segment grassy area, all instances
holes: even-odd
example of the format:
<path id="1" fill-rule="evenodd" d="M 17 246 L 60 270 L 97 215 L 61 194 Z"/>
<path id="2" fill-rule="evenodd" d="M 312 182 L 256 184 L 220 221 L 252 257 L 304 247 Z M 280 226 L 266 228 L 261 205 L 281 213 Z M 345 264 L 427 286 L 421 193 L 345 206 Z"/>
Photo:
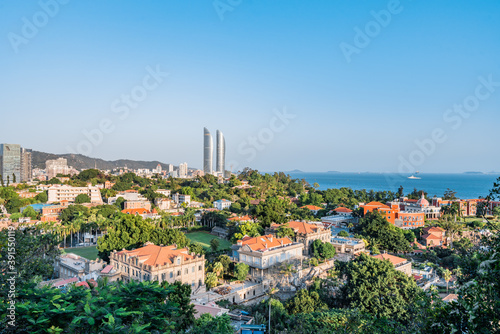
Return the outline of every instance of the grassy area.
<path id="1" fill-rule="evenodd" d="M 69 248 L 63 249 L 64 254 L 65 253 L 73 253 L 77 255 L 81 256 L 90 260 L 95 260 L 97 257 L 98 252 L 96 248 L 96 246 L 91 246 L 89 247 L 81 247 Z"/>
<path id="2" fill-rule="evenodd" d="M 231 247 L 231 243 L 228 241 L 206 232 L 193 232 L 191 233 L 187 233 L 186 235 L 191 241 L 196 242 L 201 244 L 205 250 L 209 250 L 210 248 L 210 241 L 213 239 L 218 239 L 220 243 L 219 246 L 218 250 L 223 250 L 228 249 Z"/>

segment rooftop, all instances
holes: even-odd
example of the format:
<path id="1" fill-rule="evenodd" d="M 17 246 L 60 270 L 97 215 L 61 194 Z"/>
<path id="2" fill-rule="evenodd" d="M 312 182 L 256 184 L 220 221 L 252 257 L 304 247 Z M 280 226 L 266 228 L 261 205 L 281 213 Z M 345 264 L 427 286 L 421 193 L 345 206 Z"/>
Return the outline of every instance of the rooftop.
<path id="1" fill-rule="evenodd" d="M 271 235 L 267 235 L 256 237 L 250 237 L 246 236 L 241 240 L 238 241 L 238 244 L 244 245 L 248 245 L 253 251 L 264 251 L 268 249 L 291 245 L 292 241 L 287 237 L 281 238 L 277 238 L 270 234 Z"/>
<path id="2" fill-rule="evenodd" d="M 398 257 L 393 255 L 387 254 L 381 254 L 377 255 L 373 255 L 371 256 L 380 260 L 388 260 L 395 266 L 405 263 L 407 260 L 403 258 Z"/>
<path id="3" fill-rule="evenodd" d="M 126 255 L 130 257 L 136 257 L 143 263 L 147 265 L 154 266 L 170 264 L 174 263 L 174 259 L 179 256 L 183 257 L 184 260 L 194 259 L 194 256 L 189 254 L 189 250 L 187 248 L 177 249 L 175 245 L 167 246 L 159 246 L 152 244 L 143 247 L 128 251 L 129 250 L 123 250 L 115 254 L 120 255 Z"/>

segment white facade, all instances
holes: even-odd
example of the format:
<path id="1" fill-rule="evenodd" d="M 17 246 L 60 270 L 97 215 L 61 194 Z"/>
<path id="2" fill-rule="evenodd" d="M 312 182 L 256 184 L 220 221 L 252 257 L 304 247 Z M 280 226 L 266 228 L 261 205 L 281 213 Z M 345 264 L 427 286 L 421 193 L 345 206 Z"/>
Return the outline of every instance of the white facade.
<path id="1" fill-rule="evenodd" d="M 187 163 L 183 163 L 179 164 L 179 177 L 182 178 L 186 178 L 188 173 L 188 167 Z"/>
<path id="2" fill-rule="evenodd" d="M 213 202 L 214 208 L 219 209 L 217 210 L 222 210 L 230 207 L 232 203 L 232 202 L 225 199 L 221 199 Z"/>
<path id="3" fill-rule="evenodd" d="M 73 187 L 66 185 L 54 185 L 48 189 L 48 199 L 47 203 L 60 202 L 64 200 L 69 202 L 73 202 L 77 196 L 81 194 L 87 194 L 90 198 L 92 203 L 103 204 L 102 197 L 100 191 L 97 187 L 90 186 L 84 187 Z"/>

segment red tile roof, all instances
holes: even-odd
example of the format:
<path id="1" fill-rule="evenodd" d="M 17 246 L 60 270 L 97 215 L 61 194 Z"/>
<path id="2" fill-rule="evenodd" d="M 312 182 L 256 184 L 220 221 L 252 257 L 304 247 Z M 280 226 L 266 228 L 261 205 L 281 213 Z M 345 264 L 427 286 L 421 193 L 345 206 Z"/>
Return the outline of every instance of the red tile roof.
<path id="1" fill-rule="evenodd" d="M 441 240 L 441 238 L 433 234 L 426 234 L 421 237 L 421 238 L 426 240 L 428 239 Z"/>
<path id="2" fill-rule="evenodd" d="M 352 210 L 344 207 L 339 207 L 333 210 L 334 211 L 338 213 L 340 212 L 341 213 L 352 213 Z"/>
<path id="3" fill-rule="evenodd" d="M 151 213 L 150 211 L 144 208 L 138 208 L 136 209 L 125 209 L 121 211 L 122 213 L 138 215 L 136 214 L 144 214 Z"/>
<path id="4" fill-rule="evenodd" d="M 316 211 L 324 209 L 322 208 L 317 206 L 311 205 L 307 205 L 300 207 L 302 208 L 306 208 L 312 211 Z"/>
<path id="5" fill-rule="evenodd" d="M 117 255 L 125 254 L 131 257 L 138 257 L 140 261 L 147 265 L 155 266 L 160 265 L 171 264 L 177 256 L 181 256 L 185 260 L 189 260 L 195 258 L 191 254 L 190 256 L 188 248 L 177 249 L 175 245 L 167 246 L 160 246 L 149 244 L 149 245 L 139 248 L 132 250 L 124 250 L 117 253 Z"/>
<path id="6" fill-rule="evenodd" d="M 249 216 L 247 215 L 244 216 L 234 217 L 228 219 L 228 220 L 233 221 L 250 221 L 254 220 Z"/>
<path id="7" fill-rule="evenodd" d="M 244 237 L 241 241 L 243 245 L 248 245 L 252 250 L 257 251 L 263 251 L 267 249 L 290 245 L 293 243 L 288 237 L 281 238 L 277 238 L 272 235 L 263 235 L 265 236 L 256 237 L 250 238 L 252 237 Z"/>
<path id="8" fill-rule="evenodd" d="M 314 233 L 318 232 L 319 228 L 316 224 L 312 224 L 304 222 L 295 221 L 291 221 L 284 224 L 272 224 L 271 227 L 276 229 L 280 227 L 281 226 L 287 226 L 293 229 L 296 233 L 305 234 Z"/>
<path id="9" fill-rule="evenodd" d="M 373 201 L 374 202 L 370 202 L 364 205 L 364 207 L 368 206 L 380 208 L 390 209 L 390 207 L 386 205 L 379 202 Z"/>
<path id="10" fill-rule="evenodd" d="M 113 268 L 113 266 L 111 265 L 107 265 L 102 271 L 101 269 L 101 273 L 106 274 L 110 272 Z"/>
<path id="11" fill-rule="evenodd" d="M 72 283 L 78 282 L 78 278 L 76 277 L 71 277 L 73 278 L 66 279 L 52 284 L 53 287 L 59 287 Z"/>
<path id="12" fill-rule="evenodd" d="M 395 265 L 403 263 L 407 261 L 406 259 L 395 256 L 388 254 L 380 254 L 371 256 L 380 260 L 389 260 L 395 267 Z"/>

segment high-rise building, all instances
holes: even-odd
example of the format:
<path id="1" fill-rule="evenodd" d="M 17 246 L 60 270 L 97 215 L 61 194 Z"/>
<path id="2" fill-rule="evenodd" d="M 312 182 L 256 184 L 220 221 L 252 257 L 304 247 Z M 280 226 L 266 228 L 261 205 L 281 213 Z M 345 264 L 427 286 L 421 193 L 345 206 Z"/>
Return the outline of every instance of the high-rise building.
<path id="1" fill-rule="evenodd" d="M 220 174 L 221 172 L 224 177 L 225 167 L 225 141 L 223 133 L 219 130 L 217 130 L 216 135 L 217 140 L 217 144 L 216 155 L 217 153 L 216 162 L 216 172 Z"/>
<path id="2" fill-rule="evenodd" d="M 207 174 L 212 174 L 213 170 L 213 144 L 212 137 L 210 133 L 207 128 L 204 128 L 204 150 L 203 169 L 206 175 Z"/>
<path id="3" fill-rule="evenodd" d="M 0 144 L 0 173 L 2 178 L 5 183 L 21 182 L 21 148 L 19 144 Z"/>
<path id="4" fill-rule="evenodd" d="M 31 181 L 32 177 L 32 155 L 31 150 L 21 148 L 21 180 L 22 182 L 26 182 Z"/>
<path id="5" fill-rule="evenodd" d="M 63 158 L 60 158 L 52 160 L 47 160 L 45 164 L 46 164 L 46 168 L 47 176 L 49 180 L 57 176 L 57 174 L 61 174 L 65 175 L 70 174 L 70 167 L 68 167 L 67 163 L 67 159 Z"/>
<path id="6" fill-rule="evenodd" d="M 188 167 L 187 163 L 182 163 L 180 164 L 179 165 L 179 177 L 182 178 L 186 178 L 187 176 L 188 171 Z"/>
<path id="7" fill-rule="evenodd" d="M 174 170 L 174 166 L 172 164 L 168 164 L 167 167 L 167 173 L 173 172 Z"/>

